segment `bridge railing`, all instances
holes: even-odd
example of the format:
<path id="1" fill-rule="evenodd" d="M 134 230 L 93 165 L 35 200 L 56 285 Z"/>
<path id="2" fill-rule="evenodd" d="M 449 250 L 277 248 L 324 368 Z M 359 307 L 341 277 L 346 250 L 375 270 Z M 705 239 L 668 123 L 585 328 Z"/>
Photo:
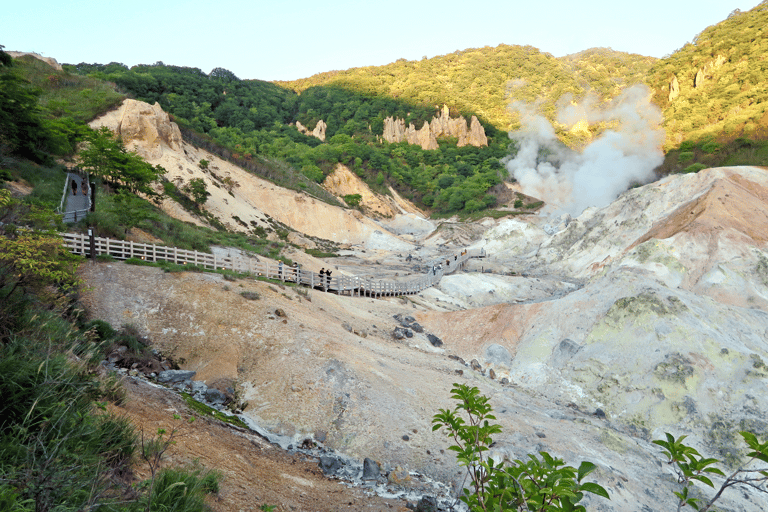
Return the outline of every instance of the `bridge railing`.
<path id="1" fill-rule="evenodd" d="M 375 297 L 409 295 L 418 293 L 438 283 L 445 274 L 453 272 L 471 257 L 482 257 L 481 253 L 474 254 L 466 250 L 446 258 L 444 267 L 438 271 L 435 265 L 425 274 L 406 280 L 398 281 L 342 275 L 330 277 L 265 259 L 236 255 L 221 256 L 214 254 L 155 244 L 149 244 L 99 237 L 94 237 L 94 249 L 96 255 L 107 255 L 118 260 L 134 258 L 152 262 L 166 261 L 181 265 L 192 265 L 210 270 L 223 269 L 286 282 L 291 282 L 317 289 L 355 296 L 366 296 Z M 75 233 L 62 233 L 65 247 L 74 253 L 87 257 L 91 257 L 91 243 L 88 235 Z"/>

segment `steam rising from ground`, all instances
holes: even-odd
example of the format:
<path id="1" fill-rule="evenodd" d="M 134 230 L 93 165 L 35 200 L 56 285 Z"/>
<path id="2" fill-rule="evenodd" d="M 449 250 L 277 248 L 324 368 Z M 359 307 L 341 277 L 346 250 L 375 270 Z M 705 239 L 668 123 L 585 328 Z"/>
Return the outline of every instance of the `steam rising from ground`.
<path id="1" fill-rule="evenodd" d="M 519 149 L 517 155 L 505 163 L 509 172 L 520 184 L 524 193 L 542 199 L 558 212 L 566 212 L 576 216 L 589 206 L 606 206 L 634 183 L 647 183 L 654 179 L 653 169 L 662 163 L 664 158 L 661 148 L 665 135 L 660 126 L 663 118 L 659 109 L 650 102 L 650 93 L 646 86 L 638 85 L 627 89 L 606 107 L 598 109 L 594 97 L 588 96 L 579 104 L 569 104 L 558 113 L 557 121 L 570 127 L 579 122 L 595 123 L 602 121 L 617 124 L 617 128 L 606 131 L 579 153 L 566 148 L 557 138 L 552 124 L 528 105 L 518 102 L 511 105 L 511 109 L 520 113 L 523 129 L 510 133 L 510 138 L 516 141 Z"/>

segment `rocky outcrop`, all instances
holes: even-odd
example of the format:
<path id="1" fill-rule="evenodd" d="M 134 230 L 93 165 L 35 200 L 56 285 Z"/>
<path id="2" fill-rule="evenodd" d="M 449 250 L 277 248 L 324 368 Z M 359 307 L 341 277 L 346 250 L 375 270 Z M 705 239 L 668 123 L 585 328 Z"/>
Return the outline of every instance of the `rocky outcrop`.
<path id="1" fill-rule="evenodd" d="M 674 74 L 669 86 L 669 95 L 668 97 L 669 101 L 672 101 L 679 96 L 680 92 L 680 88 L 678 79 Z"/>
<path id="2" fill-rule="evenodd" d="M 727 60 L 723 55 L 718 55 L 715 59 L 704 66 L 698 69 L 694 79 L 694 88 L 698 88 L 702 86 L 705 80 L 713 77 L 714 71 L 721 67 Z"/>
<path id="3" fill-rule="evenodd" d="M 451 118 L 448 107 L 444 105 L 443 109 L 430 122 L 426 122 L 418 131 L 411 122 L 406 129 L 404 120 L 388 116 L 384 121 L 383 139 L 391 143 L 406 141 L 412 144 L 420 145 L 424 149 L 438 149 L 437 137 L 456 137 L 458 148 L 467 145 L 472 145 L 477 147 L 488 146 L 487 137 L 482 126 L 476 116 L 472 116 L 468 127 L 465 117 Z"/>
<path id="4" fill-rule="evenodd" d="M 360 207 L 365 213 L 374 217 L 378 217 L 393 218 L 398 212 L 396 207 L 376 194 L 357 176 L 347 167 L 338 163 L 333 172 L 327 176 L 323 183 L 323 187 L 333 194 L 342 199 L 346 195 L 358 194 L 361 196 Z"/>
<path id="5" fill-rule="evenodd" d="M 177 124 L 171 121 L 168 114 L 163 111 L 158 102 L 153 105 L 136 100 L 128 99 L 116 110 L 109 113 L 90 124 L 93 128 L 107 126 L 120 136 L 127 148 L 138 153 L 141 157 L 149 160 L 161 158 L 165 148 L 175 152 L 181 151 L 182 137 Z"/>
<path id="6" fill-rule="evenodd" d="M 316 124 L 315 128 L 311 131 L 303 125 L 298 121 L 296 121 L 296 127 L 298 131 L 305 135 L 314 137 L 324 142 L 326 139 L 326 135 L 327 125 L 321 118 Z"/>

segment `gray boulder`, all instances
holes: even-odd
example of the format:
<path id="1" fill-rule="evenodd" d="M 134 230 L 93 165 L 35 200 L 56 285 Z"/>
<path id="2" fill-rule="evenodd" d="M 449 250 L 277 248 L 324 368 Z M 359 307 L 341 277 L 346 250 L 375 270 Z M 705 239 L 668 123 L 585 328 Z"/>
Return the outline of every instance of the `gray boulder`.
<path id="1" fill-rule="evenodd" d="M 366 457 L 364 460 L 363 469 L 363 473 L 362 480 L 377 480 L 381 473 L 380 467 L 377 462 L 371 459 Z"/>
<path id="2" fill-rule="evenodd" d="M 166 370 L 168 371 L 163 371 L 158 374 L 157 380 L 162 383 L 177 383 L 186 381 L 192 379 L 196 375 L 196 371 L 176 370 Z"/>
<path id="3" fill-rule="evenodd" d="M 443 344 L 442 340 L 438 337 L 432 334 L 427 334 L 427 338 L 433 346 L 437 347 L 441 347 Z"/>

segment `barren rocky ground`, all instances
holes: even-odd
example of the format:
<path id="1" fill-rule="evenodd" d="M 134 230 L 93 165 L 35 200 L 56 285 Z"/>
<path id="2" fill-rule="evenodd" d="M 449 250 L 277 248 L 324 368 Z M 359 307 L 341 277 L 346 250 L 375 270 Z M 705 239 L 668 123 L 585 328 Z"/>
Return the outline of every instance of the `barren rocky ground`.
<path id="1" fill-rule="evenodd" d="M 463 474 L 447 450 L 448 440 L 431 431 L 431 418 L 440 408 L 450 407 L 449 392 L 454 381 L 473 385 L 489 396 L 503 430 L 494 448 L 495 458 L 515 459 L 544 449 L 575 465 L 586 458 L 599 466 L 595 479 L 611 493 L 611 501 L 587 500 L 588 510 L 671 510 L 674 479 L 652 441 L 665 433 L 686 434 L 699 451 L 734 463 L 739 454 L 737 431 L 744 428 L 766 437 L 768 333 L 767 171 L 759 168 L 724 168 L 671 177 L 627 192 L 606 208 L 587 210 L 576 219 L 531 217 L 438 226 L 414 212 L 374 222 L 311 201 L 254 192 L 263 185 L 249 175 L 237 175 L 236 203 L 212 198 L 218 215 L 259 218 L 265 212 L 303 234 L 348 243 L 341 257 L 322 261 L 292 253 L 310 270 L 329 265 L 350 275 L 370 273 L 398 278 L 417 273 L 437 257 L 468 247 L 485 249 L 489 257 L 471 261 L 464 271 L 444 277 L 439 286 L 407 299 L 343 297 L 247 279 L 230 282 L 215 274 L 165 273 L 156 268 L 89 262 L 83 266 L 83 301 L 91 315 L 118 326 L 128 322 L 208 385 L 223 381 L 237 388 L 248 405 L 242 415 L 295 445 L 307 439 L 355 459 L 373 458 L 405 490 L 425 491 L 420 473 L 458 487 Z M 286 510 L 337 510 L 341 501 L 363 510 L 360 492 L 338 487 L 346 498 L 321 500 L 322 491 L 312 493 L 314 502 L 300 502 L 305 486 L 277 482 L 311 480 L 298 460 L 265 494 Z M 166 144 L 159 161 L 194 177 L 199 156 L 186 146 L 173 151 Z M 724 496 L 723 510 L 766 510 L 765 496 L 744 491 Z M 411 316 L 420 326 L 410 338 L 396 339 L 392 334 L 401 324 L 394 315 Z M 148 409 L 171 399 L 153 389 L 135 395 Z M 247 478 L 233 469 L 225 485 L 248 490 Z M 244 447 L 240 455 L 250 460 L 270 450 Z M 223 494 L 214 507 L 229 511 L 230 495 Z M 178 456 L 194 458 L 193 446 L 179 448 Z M 426 334 L 438 335 L 444 344 L 434 347 Z M 241 291 L 257 292 L 259 300 L 245 300 Z M 371 506 L 403 506 L 371 499 Z M 325 216 L 322 223 L 303 221 L 307 217 Z M 224 169 L 224 164 L 210 156 L 213 168 Z"/>

